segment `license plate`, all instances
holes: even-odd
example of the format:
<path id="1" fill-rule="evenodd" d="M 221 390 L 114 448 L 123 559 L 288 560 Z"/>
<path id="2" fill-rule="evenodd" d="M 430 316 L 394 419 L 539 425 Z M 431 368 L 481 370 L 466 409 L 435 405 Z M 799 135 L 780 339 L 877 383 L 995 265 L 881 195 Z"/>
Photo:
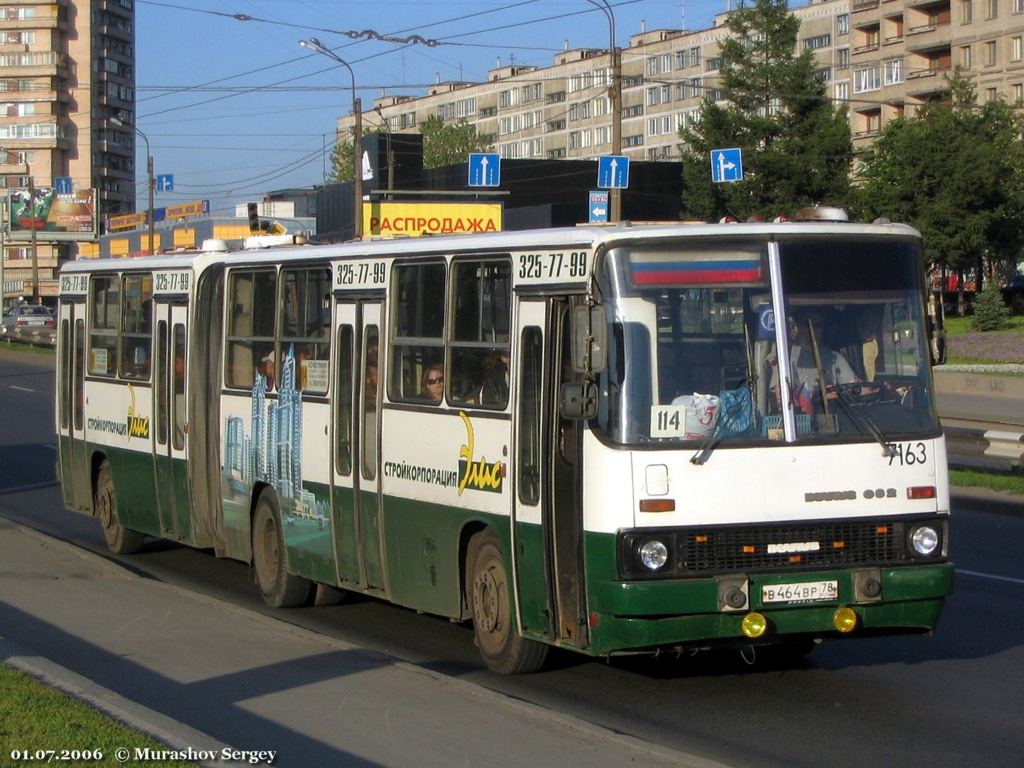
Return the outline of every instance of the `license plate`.
<path id="1" fill-rule="evenodd" d="M 762 603 L 790 603 L 828 601 L 838 600 L 838 581 L 834 580 L 809 582 L 762 585 Z"/>

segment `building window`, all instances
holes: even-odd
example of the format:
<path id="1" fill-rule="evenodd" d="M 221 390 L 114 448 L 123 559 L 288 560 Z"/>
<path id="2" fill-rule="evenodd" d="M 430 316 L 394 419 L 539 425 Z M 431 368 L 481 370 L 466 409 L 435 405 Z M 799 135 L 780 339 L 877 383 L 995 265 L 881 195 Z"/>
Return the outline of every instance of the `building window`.
<path id="1" fill-rule="evenodd" d="M 903 59 L 895 59 L 884 62 L 885 81 L 885 85 L 892 85 L 904 82 Z"/>
<path id="2" fill-rule="evenodd" d="M 995 66 L 997 57 L 996 42 L 994 41 L 989 41 L 985 43 L 985 62 L 986 66 Z"/>
<path id="3" fill-rule="evenodd" d="M 837 69 L 844 69 L 849 67 L 850 61 L 850 55 L 849 48 L 841 48 L 835 50 L 835 65 Z"/>
<path id="4" fill-rule="evenodd" d="M 991 102 L 997 99 L 997 88 L 987 88 L 985 94 L 985 102 Z"/>
<path id="5" fill-rule="evenodd" d="M 1014 101 L 1018 104 L 1024 101 L 1024 83 L 1017 83 L 1012 85 L 1012 93 Z"/>
<path id="6" fill-rule="evenodd" d="M 1013 0 L 1013 13 L 1017 14 L 1024 13 L 1024 0 Z"/>
<path id="7" fill-rule="evenodd" d="M 1011 37 L 1011 60 L 1015 62 L 1021 61 L 1022 57 L 1022 53 L 1024 53 L 1024 39 L 1020 36 Z"/>
<path id="8" fill-rule="evenodd" d="M 849 14 L 841 14 L 837 16 L 836 26 L 837 24 L 837 35 L 847 35 L 849 32 Z"/>
<path id="9" fill-rule="evenodd" d="M 861 69 L 855 70 L 854 75 L 854 93 L 862 93 L 881 89 L 881 74 L 879 65 L 874 65 Z"/>
<path id="10" fill-rule="evenodd" d="M 834 88 L 835 100 L 841 102 L 848 102 L 849 98 L 849 81 L 844 81 L 835 83 Z"/>
<path id="11" fill-rule="evenodd" d="M 831 45 L 831 34 L 826 34 L 828 33 L 804 39 L 804 50 L 815 50 L 828 47 Z"/>
<path id="12" fill-rule="evenodd" d="M 959 63 L 961 67 L 968 69 L 972 68 L 972 63 L 971 46 L 969 45 L 959 47 Z"/>
<path id="13" fill-rule="evenodd" d="M 994 19 L 998 18 L 998 0 L 988 0 L 987 7 L 987 13 L 988 11 L 987 19 Z"/>

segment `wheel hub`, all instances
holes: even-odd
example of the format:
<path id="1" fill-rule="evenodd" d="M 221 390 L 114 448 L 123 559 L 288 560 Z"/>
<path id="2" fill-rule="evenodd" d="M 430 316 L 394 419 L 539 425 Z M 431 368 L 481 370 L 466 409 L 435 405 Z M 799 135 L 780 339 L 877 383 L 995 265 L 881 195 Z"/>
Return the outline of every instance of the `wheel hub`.
<path id="1" fill-rule="evenodd" d="M 474 583 L 474 592 L 473 596 L 474 614 L 478 625 L 483 631 L 492 632 L 496 629 L 498 621 L 498 590 L 496 582 L 489 571 L 478 573 Z"/>

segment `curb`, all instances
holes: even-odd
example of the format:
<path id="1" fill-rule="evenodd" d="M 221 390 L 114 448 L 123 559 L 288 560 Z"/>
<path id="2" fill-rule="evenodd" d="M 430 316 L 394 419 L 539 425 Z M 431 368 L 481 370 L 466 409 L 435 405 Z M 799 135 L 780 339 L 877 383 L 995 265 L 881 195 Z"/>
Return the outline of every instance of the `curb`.
<path id="1" fill-rule="evenodd" d="M 48 659 L 31 654 L 0 635 L 0 663 L 22 671 L 51 687 L 82 701 L 104 714 L 166 745 L 172 750 L 186 752 L 190 749 L 217 752 L 233 748 L 200 731 L 128 699 Z M 198 763 L 211 768 L 233 764 L 229 761 Z"/>

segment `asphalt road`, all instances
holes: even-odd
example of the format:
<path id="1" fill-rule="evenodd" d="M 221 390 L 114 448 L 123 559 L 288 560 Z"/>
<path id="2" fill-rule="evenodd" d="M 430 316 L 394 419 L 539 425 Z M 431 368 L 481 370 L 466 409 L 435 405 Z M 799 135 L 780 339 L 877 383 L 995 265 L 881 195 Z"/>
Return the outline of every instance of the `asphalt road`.
<path id="1" fill-rule="evenodd" d="M 749 669 L 734 655 L 602 661 L 560 655 L 545 673 L 521 677 L 499 677 L 482 668 L 469 628 L 365 598 L 335 607 L 273 612 L 262 606 L 247 566 L 165 543 L 152 541 L 141 554 L 114 559 L 145 574 L 472 682 L 648 741 L 736 766 L 1018 766 L 1024 746 L 1024 727 L 1019 692 L 1024 689 L 1024 650 L 1017 636 L 1024 628 L 1024 561 L 1019 555 L 1019 542 L 1024 541 L 1024 506 L 957 496 L 954 502 L 953 555 L 958 567 L 957 587 L 934 636 L 846 640 L 822 646 L 798 667 Z M 52 431 L 52 365 L 46 358 L 0 353 L 0 515 L 93 551 L 105 552 L 96 522 L 62 508 L 54 473 L 55 452 Z M 216 722 L 206 730 L 216 736 Z"/>

